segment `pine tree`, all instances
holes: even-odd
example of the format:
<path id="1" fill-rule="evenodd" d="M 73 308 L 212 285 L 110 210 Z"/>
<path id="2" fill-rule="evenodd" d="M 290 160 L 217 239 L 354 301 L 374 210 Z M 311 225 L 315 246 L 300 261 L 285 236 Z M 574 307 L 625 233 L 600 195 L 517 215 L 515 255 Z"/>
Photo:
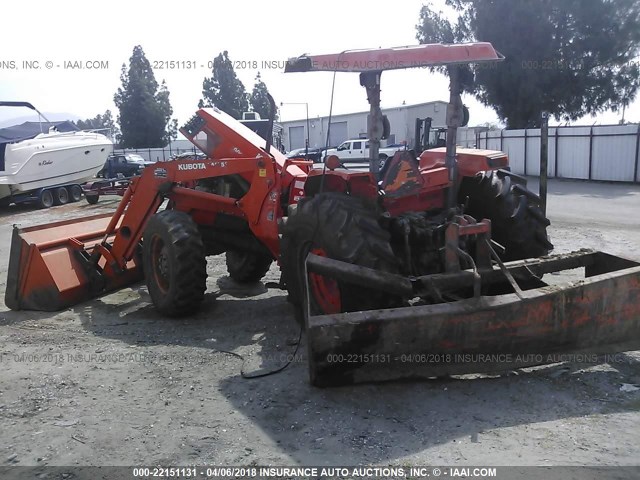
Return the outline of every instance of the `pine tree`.
<path id="1" fill-rule="evenodd" d="M 261 118 L 268 119 L 271 113 L 271 106 L 268 97 L 269 92 L 266 84 L 262 81 L 260 73 L 258 72 L 250 99 L 251 105 L 254 111 L 260 114 Z"/>
<path id="2" fill-rule="evenodd" d="M 248 110 L 248 103 L 247 94 L 244 86 L 237 76 L 235 72 L 227 51 L 223 51 L 213 61 L 212 77 L 205 78 L 203 82 L 203 89 L 202 93 L 203 97 L 199 102 L 199 108 L 206 106 L 214 106 L 230 115 L 236 119 L 241 119 L 242 113 Z"/>
<path id="3" fill-rule="evenodd" d="M 119 110 L 118 120 L 121 130 L 120 144 L 124 148 L 142 148 L 165 147 L 177 134 L 177 122 L 171 119 L 173 111 L 169 101 L 169 92 L 164 81 L 158 85 L 149 61 L 146 58 L 141 46 L 135 46 L 127 68 L 123 63 L 121 77 L 122 86 L 114 96 L 114 101 Z"/>
<path id="4" fill-rule="evenodd" d="M 447 4 L 458 12 L 458 20 L 452 23 L 440 12 L 436 12 L 428 6 L 422 8 L 417 38 L 422 43 L 443 42 L 488 41 L 507 58 L 499 64 L 473 66 L 476 84 L 469 89 L 482 103 L 495 109 L 501 120 L 506 122 L 508 128 L 522 128 L 539 126 L 542 111 L 550 112 L 557 120 L 574 120 L 586 114 L 594 114 L 609 109 L 615 111 L 632 100 L 640 87 L 640 64 L 635 60 L 640 52 L 640 2 L 636 0 L 560 0 L 446 0 Z"/>
<path id="5" fill-rule="evenodd" d="M 106 110 L 104 114 L 98 114 L 96 117 L 84 120 L 78 120 L 74 122 L 77 127 L 84 130 L 109 130 L 111 138 L 119 138 L 120 133 L 113 118 L 111 110 Z"/>

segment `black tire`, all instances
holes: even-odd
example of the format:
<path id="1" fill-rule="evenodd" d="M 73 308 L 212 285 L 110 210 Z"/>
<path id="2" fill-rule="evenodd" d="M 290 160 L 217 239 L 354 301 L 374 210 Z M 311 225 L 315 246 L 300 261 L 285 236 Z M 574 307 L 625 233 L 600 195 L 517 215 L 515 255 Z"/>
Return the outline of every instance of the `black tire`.
<path id="1" fill-rule="evenodd" d="M 89 193 L 85 194 L 86 201 L 90 204 L 96 204 L 99 200 L 99 194 L 94 194 Z"/>
<path id="2" fill-rule="evenodd" d="M 55 191 L 54 196 L 54 200 L 56 205 L 64 205 L 68 203 L 69 203 L 70 197 L 69 191 L 64 187 L 58 187 Z"/>
<path id="3" fill-rule="evenodd" d="M 257 254 L 250 252 L 242 252 L 234 250 L 228 250 L 225 255 L 226 259 L 226 264 L 229 275 L 233 280 L 239 283 L 254 283 L 260 281 L 268 271 L 273 260 L 270 256 Z"/>
<path id="4" fill-rule="evenodd" d="M 71 202 L 75 202 L 79 201 L 82 197 L 82 188 L 78 185 L 73 185 L 69 188 L 70 194 L 70 198 Z"/>
<path id="5" fill-rule="evenodd" d="M 54 204 L 54 196 L 52 191 L 50 190 L 44 190 L 40 192 L 38 199 L 38 206 L 41 208 L 49 208 L 53 206 Z"/>
<path id="6" fill-rule="evenodd" d="M 546 231 L 549 221 L 541 212 L 539 196 L 527 190 L 526 185 L 518 176 L 511 177 L 508 172 L 489 171 L 480 173 L 474 177 L 467 177 L 463 179 L 459 193 L 459 203 L 464 203 L 468 196 L 468 208 L 464 211 L 478 220 L 486 218 L 491 220 L 492 238 L 504 247 L 505 251 L 501 258 L 505 261 L 510 261 L 547 255 L 553 248 Z"/>
<path id="7" fill-rule="evenodd" d="M 165 210 L 152 216 L 149 220 L 143 236 L 143 265 L 147 287 L 155 307 L 163 315 L 174 317 L 185 316 L 196 312 L 204 298 L 207 276 L 205 251 L 201 235 L 195 222 L 186 213 L 173 210 Z"/>
<path id="8" fill-rule="evenodd" d="M 388 159 L 388 156 L 384 154 L 380 154 L 379 157 L 379 170 L 382 170 L 384 167 Z"/>
<path id="9" fill-rule="evenodd" d="M 398 272 L 398 264 L 390 245 L 388 232 L 379 225 L 377 212 L 365 204 L 362 199 L 339 193 L 323 193 L 308 199 L 304 199 L 299 203 L 295 214 L 290 217 L 283 228 L 281 242 L 281 266 L 284 282 L 289 294 L 289 301 L 298 307 L 297 321 L 302 321 L 301 309 L 304 301 L 304 262 L 310 249 L 322 249 L 328 257 L 339 260 L 388 272 Z M 337 287 L 339 300 L 335 305 L 343 312 L 386 308 L 397 305 L 396 299 L 377 291 L 346 283 L 334 282 Z M 319 293 L 311 286 L 309 290 L 311 314 L 336 313 L 325 308 L 327 304 L 326 299 L 319 298 Z"/>

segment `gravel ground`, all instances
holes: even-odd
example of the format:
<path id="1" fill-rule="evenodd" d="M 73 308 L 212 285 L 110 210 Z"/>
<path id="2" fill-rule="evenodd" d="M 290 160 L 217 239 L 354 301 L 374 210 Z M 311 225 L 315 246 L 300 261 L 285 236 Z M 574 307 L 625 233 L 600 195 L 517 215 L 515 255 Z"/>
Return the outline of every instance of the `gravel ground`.
<path id="1" fill-rule="evenodd" d="M 166 320 L 156 315 L 144 286 L 129 288 L 58 313 L 12 312 L 0 301 L 0 413 L 2 437 L 0 465 L 180 465 L 203 464 L 230 465 L 410 465 L 637 465 L 640 454 L 640 391 L 620 391 L 623 384 L 640 385 L 640 351 L 620 355 L 610 364 L 565 364 L 514 372 L 499 377 L 471 376 L 459 379 L 320 389 L 308 385 L 304 339 L 293 363 L 281 373 L 256 380 L 242 379 L 240 372 L 254 373 L 276 368 L 294 352 L 299 333 L 284 292 L 260 285 L 250 289 L 236 289 L 226 276 L 224 257 L 210 257 L 208 290 L 203 310 L 191 319 Z M 640 186 L 551 181 L 549 188 L 550 233 L 558 253 L 588 246 L 640 261 Z M 43 211 L 12 207 L 0 211 L 0 290 L 5 291 L 11 224 L 32 225 L 115 209 L 117 198 L 105 198 L 93 207 L 83 202 Z M 279 272 L 273 266 L 264 283 L 279 281 Z M 243 355 L 243 361 L 223 351 Z"/>

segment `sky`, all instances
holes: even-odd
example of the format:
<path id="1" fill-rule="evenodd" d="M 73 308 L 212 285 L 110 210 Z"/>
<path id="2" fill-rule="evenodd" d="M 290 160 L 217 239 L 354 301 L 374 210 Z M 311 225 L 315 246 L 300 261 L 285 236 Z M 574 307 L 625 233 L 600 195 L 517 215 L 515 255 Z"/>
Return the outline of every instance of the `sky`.
<path id="1" fill-rule="evenodd" d="M 222 50 L 228 50 L 239 77 L 250 92 L 258 70 L 277 103 L 285 102 L 280 108 L 281 120 L 305 118 L 305 105 L 286 105 L 290 103 L 308 103 L 310 118 L 328 114 L 331 96 L 332 74 L 327 72 L 284 74 L 283 63 L 286 59 L 304 54 L 337 53 L 347 49 L 389 47 L 417 44 L 415 27 L 424 0 L 404 0 L 392 3 L 326 0 L 315 2 L 284 0 L 259 1 L 237 0 L 233 2 L 193 1 L 187 3 L 141 2 L 116 0 L 98 3 L 68 0 L 64 3 L 36 0 L 29 2 L 10 2 L 3 6 L 3 20 L 0 32 L 0 99 L 29 101 L 42 111 L 62 113 L 62 117 L 90 118 L 109 109 L 118 114 L 112 98 L 120 84 L 121 65 L 127 62 L 135 45 L 141 45 L 151 63 L 158 81 L 166 80 L 175 117 L 182 126 L 196 110 L 204 78 L 211 75 L 210 63 Z M 421 69 L 384 72 L 382 80 L 382 107 L 386 107 L 448 99 L 448 81 L 444 76 Z M 338 73 L 335 87 L 334 114 L 369 110 L 364 89 L 358 85 L 358 74 Z M 463 101 L 471 110 L 470 126 L 498 121 L 495 112 L 466 95 Z M 620 113 L 607 112 L 596 117 L 586 117 L 573 124 L 611 124 L 620 121 Z M 640 100 L 636 100 L 626 111 L 627 121 L 640 121 Z M 0 122 L 27 114 L 26 110 L 0 109 Z M 445 0 L 433 0 L 440 9 Z M 94 62 L 95 68 L 86 68 L 87 62 Z M 83 69 L 72 68 L 80 62 Z"/>

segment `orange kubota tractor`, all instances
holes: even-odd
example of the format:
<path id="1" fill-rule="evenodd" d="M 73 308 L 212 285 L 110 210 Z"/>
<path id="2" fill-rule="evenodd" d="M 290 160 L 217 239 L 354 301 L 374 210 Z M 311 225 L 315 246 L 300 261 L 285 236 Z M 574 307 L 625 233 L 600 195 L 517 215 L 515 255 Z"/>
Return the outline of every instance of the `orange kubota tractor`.
<path id="1" fill-rule="evenodd" d="M 240 283 L 260 280 L 274 259 L 280 263 L 283 283 L 306 331 L 311 382 L 319 386 L 374 380 L 490 371 L 554 361 L 544 354 L 589 350 L 599 352 L 627 350 L 640 347 L 640 264 L 593 250 L 549 257 L 548 222 L 540 208 L 540 198 L 526 188 L 526 180 L 510 171 L 505 153 L 456 148 L 456 130 L 463 122 L 461 64 L 498 61 L 502 58 L 488 42 L 454 45 L 437 44 L 302 57 L 288 61 L 286 72 L 357 71 L 372 109 L 369 116 L 370 170 L 364 173 L 343 168 L 335 156 L 328 158 L 324 169 L 313 169 L 309 161 L 287 159 L 267 142 L 217 108 L 200 109 L 181 131 L 206 155 L 206 159 L 165 161 L 150 167 L 132 181 L 115 213 L 14 230 L 5 302 L 12 309 L 59 310 L 144 279 L 157 311 L 168 316 L 188 315 L 197 310 L 206 290 L 206 256 L 225 252 L 229 274 Z M 417 158 L 411 150 L 400 151 L 379 171 L 378 150 L 388 125 L 380 109 L 380 80 L 383 69 L 439 65 L 448 68 L 451 84 L 446 148 L 427 150 Z M 584 267 L 585 279 L 552 287 L 542 280 L 545 273 Z"/>

